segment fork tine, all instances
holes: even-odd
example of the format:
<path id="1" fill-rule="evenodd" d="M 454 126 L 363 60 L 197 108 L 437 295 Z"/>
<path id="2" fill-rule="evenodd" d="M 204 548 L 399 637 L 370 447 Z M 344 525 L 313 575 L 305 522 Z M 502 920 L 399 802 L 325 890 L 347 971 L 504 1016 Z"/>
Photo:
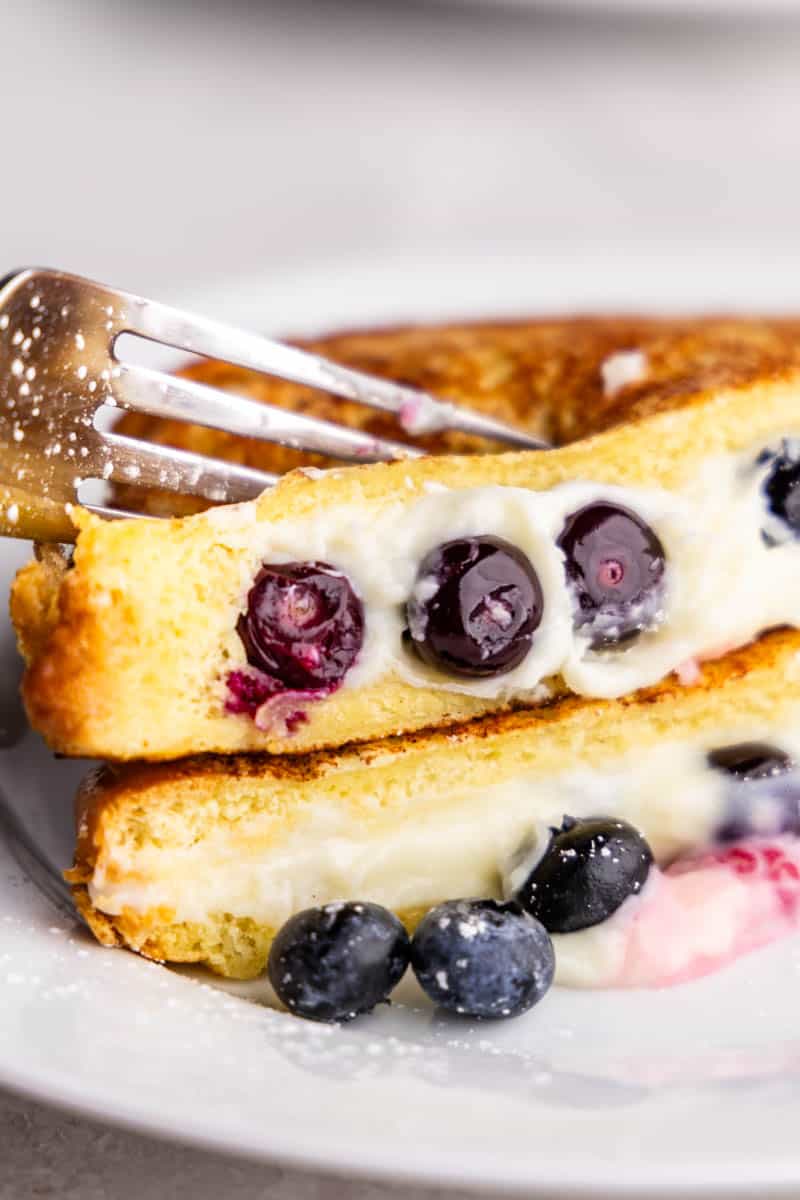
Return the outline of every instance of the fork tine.
<path id="1" fill-rule="evenodd" d="M 7 512 L 0 506 L 2 533 L 50 540 L 67 538 L 74 532 L 69 515 L 83 481 L 100 478 L 197 495 L 211 501 L 231 502 L 252 497 L 274 482 L 274 477 L 250 468 L 106 432 L 103 421 L 95 422 L 105 405 L 123 406 L 335 457 L 364 461 L 418 457 L 420 449 L 236 395 L 207 385 L 122 361 L 116 349 L 119 336 L 128 333 L 281 377 L 396 414 L 406 432 L 414 434 L 452 427 L 532 447 L 543 444 L 498 422 L 410 388 L 344 368 L 323 358 L 70 275 L 49 270 L 25 269 L 0 282 L 0 420 Z M 106 516 L 117 515 L 119 510 L 89 503 L 87 507 Z"/>
<path id="2" fill-rule="evenodd" d="M 220 503 L 230 503 L 252 499 L 277 481 L 277 476 L 240 465 L 154 443 L 148 443 L 111 432 L 100 435 L 105 449 L 106 467 L 102 475 L 111 481 L 199 496 Z"/>
<path id="3" fill-rule="evenodd" d="M 346 399 L 392 413 L 396 416 L 401 427 L 408 433 L 422 435 L 447 430 L 458 430 L 491 440 L 500 441 L 522 449 L 549 449 L 549 443 L 470 408 L 436 398 L 425 392 L 366 374 L 311 355 L 305 356 L 315 359 L 320 372 L 327 381 L 323 386 L 326 390 Z"/>
<path id="4" fill-rule="evenodd" d="M 89 503 L 83 503 L 81 507 L 97 516 L 110 520 L 139 520 L 148 518 L 148 514 L 146 513 Z"/>
<path id="5" fill-rule="evenodd" d="M 157 416 L 184 420 L 236 434 L 282 444 L 299 450 L 317 452 L 330 457 L 366 462 L 419 456 L 421 452 L 416 448 L 386 439 L 377 438 L 339 425 L 225 392 L 191 380 L 176 377 L 148 368 L 122 363 L 115 369 L 112 387 L 115 398 L 122 404 Z"/>
<path id="6" fill-rule="evenodd" d="M 450 429 L 459 430 L 522 448 L 547 449 L 548 443 L 471 409 L 437 399 L 422 391 L 333 363 L 315 354 L 142 298 L 122 294 L 125 304 L 125 328 L 148 339 L 204 356 L 218 359 L 330 393 L 347 400 L 393 413 L 407 432 L 414 434 Z"/>

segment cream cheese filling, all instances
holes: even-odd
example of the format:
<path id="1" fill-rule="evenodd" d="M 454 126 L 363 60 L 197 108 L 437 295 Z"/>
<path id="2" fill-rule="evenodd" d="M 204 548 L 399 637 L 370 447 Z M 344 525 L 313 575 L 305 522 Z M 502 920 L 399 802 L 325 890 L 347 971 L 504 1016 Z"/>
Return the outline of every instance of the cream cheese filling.
<path id="1" fill-rule="evenodd" d="M 313 522 L 277 522 L 240 528 L 220 520 L 219 538 L 245 551 L 238 585 L 231 600 L 230 629 L 245 606 L 247 593 L 262 562 L 326 561 L 347 574 L 365 604 L 365 642 L 359 658 L 344 680 L 344 687 L 362 687 L 394 675 L 413 686 L 465 693 L 490 699 L 546 698 L 548 677 L 560 674 L 573 693 L 611 699 L 657 682 L 674 670 L 696 671 L 696 660 L 718 655 L 775 625 L 800 623 L 800 544 L 768 513 L 763 487 L 769 464 L 757 462 L 763 443 L 745 452 L 708 458 L 690 482 L 678 490 L 620 487 L 586 481 L 571 482 L 543 491 L 497 486 L 463 489 L 431 488 L 426 496 L 410 501 L 402 498 L 376 515 L 350 508 L 315 514 Z M 406 602 L 418 584 L 420 561 L 443 541 L 477 535 L 497 535 L 525 552 L 538 574 L 544 597 L 544 613 L 528 654 L 513 671 L 491 678 L 461 678 L 428 666 L 403 644 Z M 573 627 L 573 600 L 566 581 L 563 556 L 555 543 L 569 514 L 601 499 L 631 508 L 654 529 L 666 550 L 665 599 L 661 624 L 624 646 L 596 652 Z M 245 665 L 243 647 L 232 633 L 227 668 Z M 774 524 L 778 544 L 768 545 L 761 532 Z"/>
<path id="2" fill-rule="evenodd" d="M 396 911 L 430 907 L 446 899 L 474 896 L 502 897 L 510 871 L 523 853 L 546 843 L 548 826 L 560 825 L 562 817 L 617 816 L 641 828 L 661 864 L 708 842 L 724 816 L 730 780 L 705 761 L 709 749 L 746 740 L 766 740 L 800 758 L 800 734 L 743 726 L 629 753 L 595 769 L 590 761 L 546 777 L 532 773 L 450 796 L 443 790 L 412 797 L 402 811 L 383 809 L 377 796 L 369 796 L 369 771 L 362 773 L 358 806 L 314 796 L 280 819 L 270 814 L 266 802 L 261 815 L 246 817 L 241 827 L 211 818 L 203 836 L 187 848 L 146 843 L 134 849 L 106 843 L 88 888 L 94 906 L 114 916 L 127 908 L 141 914 L 164 906 L 173 912 L 175 921 L 202 922 L 215 914 L 228 913 L 277 928 L 292 914 L 307 907 L 343 899 L 376 901 Z M 556 939 L 559 982 L 581 986 L 607 978 L 620 927 L 615 923 Z"/>

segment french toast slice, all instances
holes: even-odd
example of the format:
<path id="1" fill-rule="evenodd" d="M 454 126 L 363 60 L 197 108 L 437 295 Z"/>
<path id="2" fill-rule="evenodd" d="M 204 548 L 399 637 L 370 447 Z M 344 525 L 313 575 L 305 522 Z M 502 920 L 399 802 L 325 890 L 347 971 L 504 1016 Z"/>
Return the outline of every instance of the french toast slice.
<path id="1" fill-rule="evenodd" d="M 561 818 L 603 815 L 628 820 L 643 831 L 660 865 L 708 843 L 726 819 L 726 779 L 708 763 L 710 750 L 759 739 L 799 756 L 800 634 L 778 630 L 712 664 L 692 689 L 668 680 L 632 698 L 597 701 L 571 697 L 557 704 L 342 750 L 299 757 L 207 756 L 172 763 L 105 766 L 88 777 L 78 802 L 78 840 L 74 866 L 67 874 L 78 907 L 103 945 L 129 947 L 155 960 L 204 963 L 225 977 L 253 978 L 263 970 L 274 933 L 290 915 L 308 906 L 343 899 L 378 902 L 397 912 L 411 928 L 430 905 L 461 896 L 503 896 L 508 869 Z M 564 982 L 592 983 L 592 953 L 572 933 L 557 952 Z"/>
<path id="2" fill-rule="evenodd" d="M 334 358 L 430 388 L 446 398 L 464 400 L 565 444 L 549 452 L 428 457 L 410 462 L 334 469 L 318 477 L 294 471 L 256 501 L 171 520 L 105 522 L 80 512 L 72 562 L 36 561 L 22 569 L 12 591 L 11 611 L 27 666 L 22 691 L 31 722 L 59 753 L 114 759 L 162 759 L 207 752 L 297 753 L 451 724 L 576 693 L 594 698 L 625 695 L 677 671 L 687 686 L 700 675 L 702 660 L 749 641 L 767 627 L 796 624 L 800 615 L 800 541 L 772 536 L 763 475 L 800 430 L 800 322 L 774 320 L 574 320 L 357 333 L 314 344 Z M 455 535 L 487 535 L 514 542 L 530 561 L 543 591 L 543 614 L 524 661 L 495 677 L 467 677 L 423 663 L 404 635 L 416 571 L 426 554 Z M 327 562 L 348 579 L 363 608 L 363 643 L 348 674 L 317 691 L 265 675 L 239 632 L 251 590 L 263 564 Z M 601 653 L 574 629 L 574 603 L 558 541 L 559 528 L 577 507 L 607 501 L 635 511 L 653 529 L 665 549 L 667 593 L 655 627 Z M 274 449 L 229 442 L 219 435 L 128 417 L 126 430 L 271 467 L 284 464 Z M 312 404 L 310 393 L 207 363 L 192 375 L 301 408 Z M 374 428 L 374 416 L 355 408 L 342 410 L 347 419 Z"/>

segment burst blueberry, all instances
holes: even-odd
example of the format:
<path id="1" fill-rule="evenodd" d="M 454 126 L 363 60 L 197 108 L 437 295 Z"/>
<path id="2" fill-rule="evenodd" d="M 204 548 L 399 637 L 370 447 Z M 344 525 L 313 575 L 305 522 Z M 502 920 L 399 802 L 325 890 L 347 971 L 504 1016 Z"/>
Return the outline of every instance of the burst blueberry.
<path id="1" fill-rule="evenodd" d="M 346 902 L 307 909 L 290 918 L 277 934 L 269 954 L 268 976 L 277 995 L 289 1010 L 297 1015 L 322 1022 L 346 1021 L 374 1009 L 376 1005 L 386 1000 L 405 972 L 409 961 L 410 943 L 403 925 L 393 913 L 375 903 Z"/>
<path id="2" fill-rule="evenodd" d="M 551 830 L 552 836 L 542 856 L 514 893 L 514 900 L 535 917 L 551 932 L 570 933 L 596 925 L 608 919 L 629 896 L 639 893 L 647 880 L 653 861 L 652 851 L 641 833 L 625 821 L 603 817 L 580 820 L 565 817 L 561 828 Z"/>
<path id="3" fill-rule="evenodd" d="M 437 1005 L 461 1014 L 478 1018 L 504 1018 L 521 1015 L 540 1001 L 552 984 L 555 966 L 552 941 L 543 926 L 515 905 L 486 900 L 455 900 L 441 904 L 428 912 L 416 930 L 411 947 L 412 967 L 422 988 Z"/>
<path id="4" fill-rule="evenodd" d="M 592 646 L 598 649 L 630 641 L 646 630 L 654 628 L 663 616 L 665 551 L 654 530 L 629 509 L 607 502 L 589 504 L 569 516 L 558 539 L 558 545 L 564 554 L 567 579 L 574 598 L 574 627 L 590 637 Z"/>
<path id="5" fill-rule="evenodd" d="M 237 628 L 250 664 L 279 683 L 282 688 L 296 690 L 332 689 L 338 686 L 355 661 L 362 647 L 364 634 L 364 607 L 346 576 L 328 564 L 317 562 L 263 564 L 248 594 L 246 612 L 240 616 Z"/>
<path id="6" fill-rule="evenodd" d="M 445 543 L 428 554 L 420 566 L 414 592 L 407 604 L 408 629 L 413 647 L 425 662 L 450 672 L 468 676 L 494 676 L 508 672 L 518 665 L 529 651 L 534 633 L 542 620 L 543 596 L 538 577 L 527 557 L 516 547 L 497 537 L 479 536 Z"/>

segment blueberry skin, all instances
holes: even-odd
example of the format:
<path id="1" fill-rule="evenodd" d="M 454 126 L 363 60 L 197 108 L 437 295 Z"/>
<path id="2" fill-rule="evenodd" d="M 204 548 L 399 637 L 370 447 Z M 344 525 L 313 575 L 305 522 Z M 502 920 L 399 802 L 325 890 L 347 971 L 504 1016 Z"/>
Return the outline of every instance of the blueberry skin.
<path id="1" fill-rule="evenodd" d="M 362 603 L 345 575 L 329 564 L 314 561 L 276 564 L 263 563 L 248 593 L 246 612 L 239 616 L 237 630 L 250 664 L 288 690 L 311 690 L 337 687 L 356 660 L 363 643 L 365 617 Z"/>
<path id="2" fill-rule="evenodd" d="M 277 934 L 270 952 L 267 969 L 269 979 L 280 1000 L 294 1014 L 321 1022 L 346 1021 L 371 1010 L 386 999 L 405 973 L 410 958 L 410 942 L 407 932 L 397 917 L 384 907 L 373 903 L 346 902 L 306 909 L 289 919 Z"/>
<path id="3" fill-rule="evenodd" d="M 792 452 L 789 440 L 783 439 L 780 451 L 776 454 L 766 451 L 759 457 L 759 462 L 771 461 L 771 466 L 763 485 L 769 511 L 780 520 L 795 537 L 800 537 L 800 460 Z M 775 540 L 768 531 L 764 531 L 763 535 L 768 545 L 775 545 Z"/>
<path id="4" fill-rule="evenodd" d="M 612 915 L 630 895 L 637 894 L 647 880 L 653 861 L 652 851 L 643 836 L 627 822 L 607 817 L 579 820 L 565 817 L 561 829 L 556 829 L 542 857 L 512 898 L 552 932 L 571 933 L 602 923 Z"/>
<path id="5" fill-rule="evenodd" d="M 800 779 L 795 762 L 786 752 L 769 743 L 736 743 L 713 750 L 707 754 L 708 764 L 728 777 L 731 785 L 726 789 L 724 812 L 720 823 L 713 835 L 715 841 L 726 843 L 753 836 L 776 836 L 787 833 L 800 833 Z"/>
<path id="6" fill-rule="evenodd" d="M 665 551 L 654 530 L 631 510 L 609 502 L 591 503 L 568 516 L 556 543 L 565 555 L 565 570 L 574 601 L 574 626 L 590 636 L 592 649 L 602 649 L 626 643 L 660 623 L 664 602 Z"/>
<path id="7" fill-rule="evenodd" d="M 709 765 L 732 776 L 740 782 L 750 782 L 781 776 L 794 769 L 795 765 L 790 755 L 769 743 L 747 742 L 733 744 L 715 749 L 708 753 L 707 758 Z"/>
<path id="8" fill-rule="evenodd" d="M 542 618 L 544 602 L 542 589 L 536 571 L 521 550 L 503 539 L 491 536 L 478 536 L 446 542 L 428 553 L 419 567 L 417 583 L 433 584 L 433 593 L 424 597 L 414 594 L 405 605 L 411 643 L 419 656 L 430 665 L 449 672 L 472 677 L 494 677 L 512 670 L 526 657 Z"/>
<path id="9" fill-rule="evenodd" d="M 429 911 L 418 926 L 411 945 L 412 968 L 423 990 L 438 1005 L 454 1012 L 480 1019 L 503 1018 L 521 1015 L 541 1000 L 554 981 L 555 959 L 552 941 L 542 925 L 513 904 L 502 904 L 492 900 L 462 900 L 447 901 Z"/>

